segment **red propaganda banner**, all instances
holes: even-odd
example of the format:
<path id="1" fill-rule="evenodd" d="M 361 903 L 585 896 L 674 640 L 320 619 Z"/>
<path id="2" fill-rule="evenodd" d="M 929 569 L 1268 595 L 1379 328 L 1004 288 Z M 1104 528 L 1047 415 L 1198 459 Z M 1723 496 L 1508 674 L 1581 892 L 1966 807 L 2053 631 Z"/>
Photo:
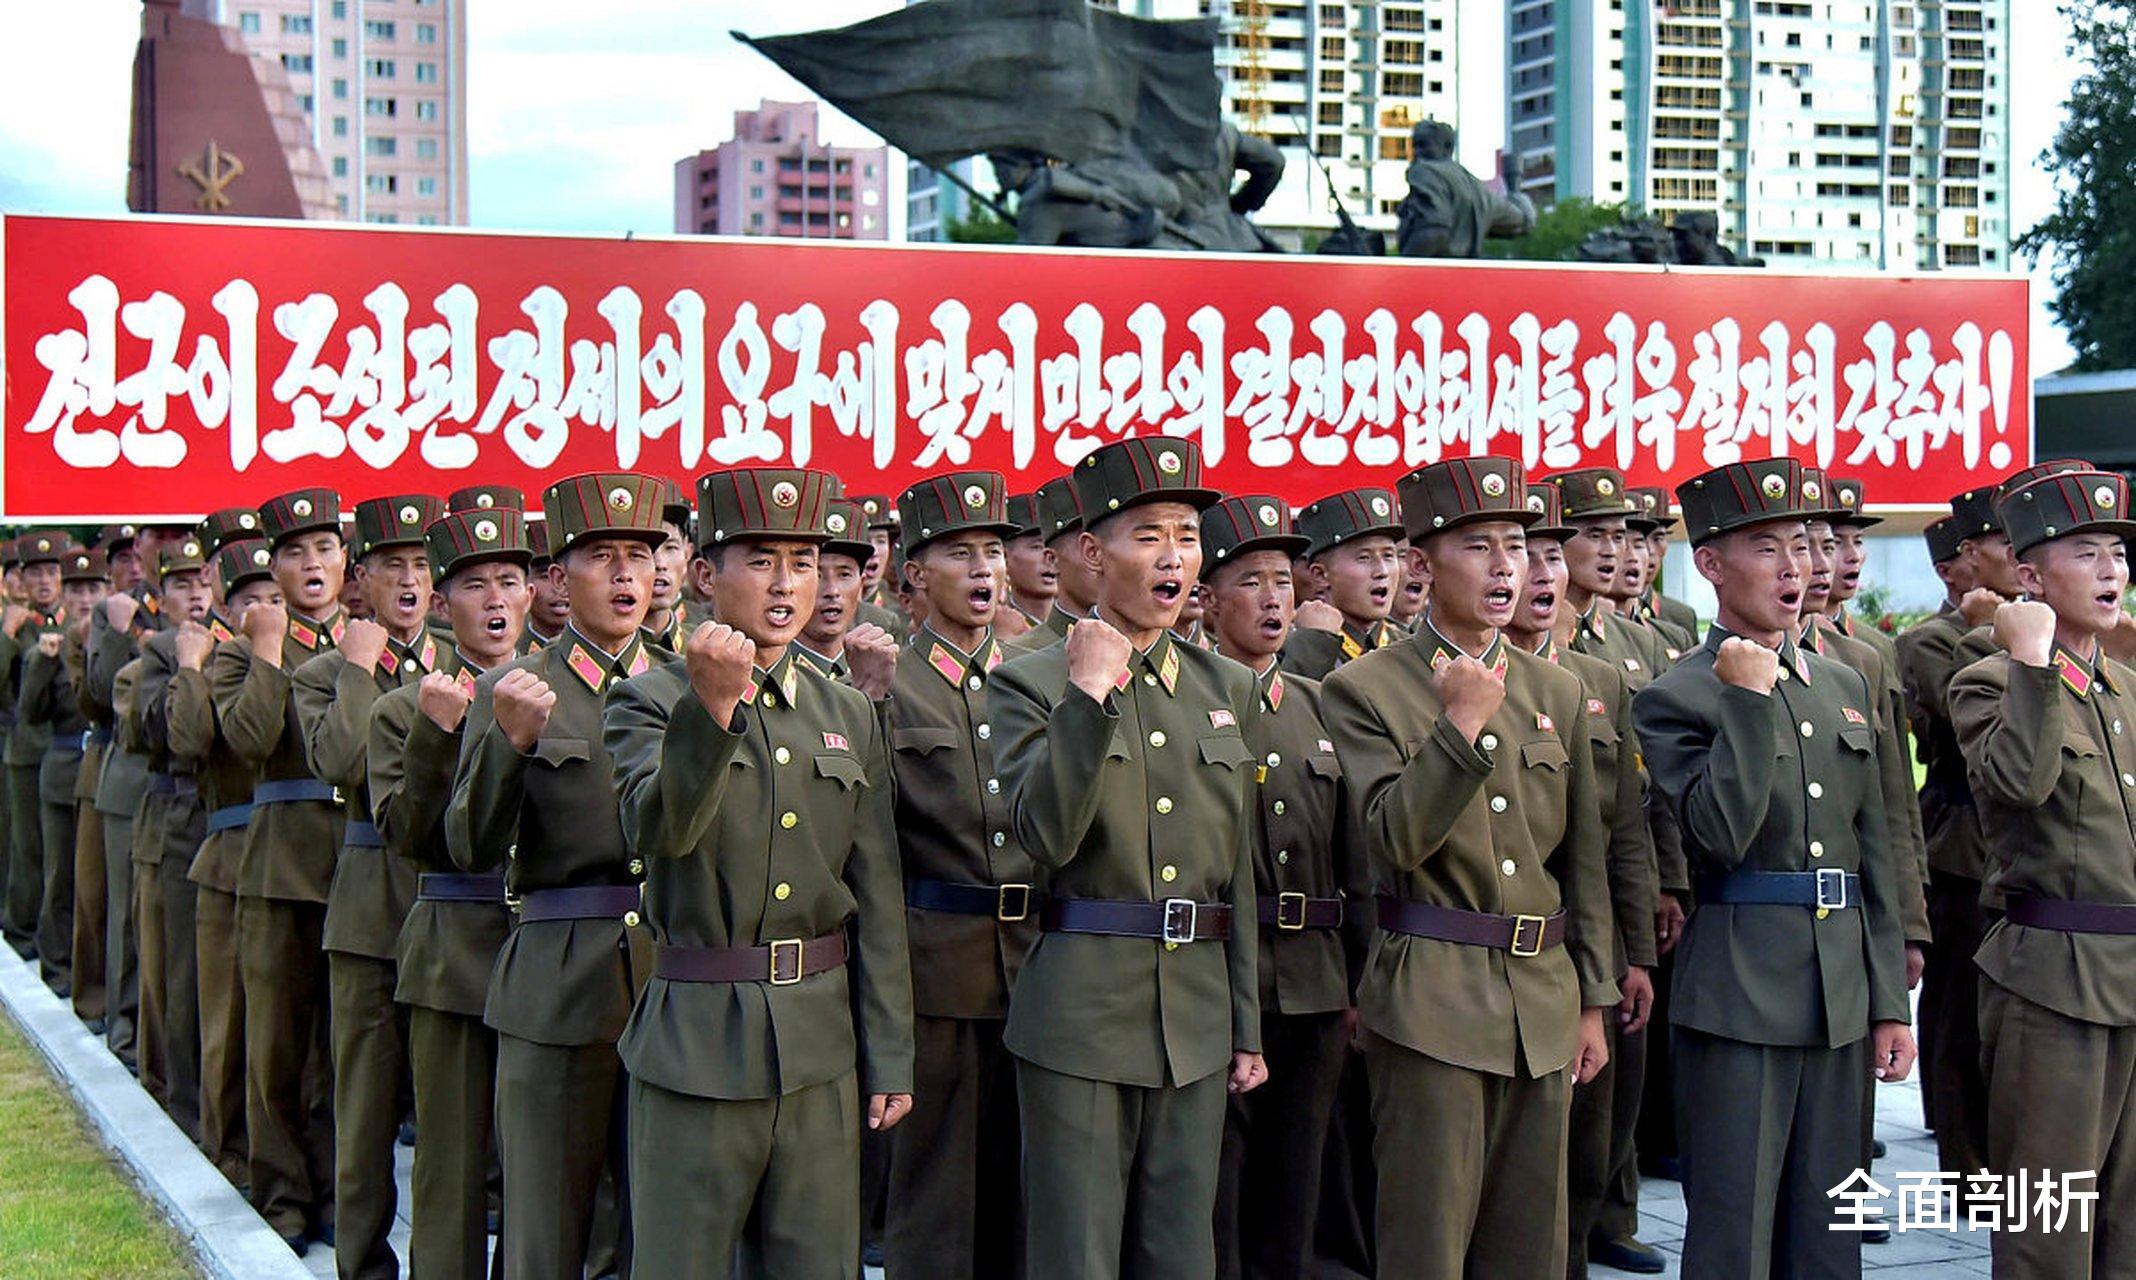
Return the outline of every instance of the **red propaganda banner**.
<path id="1" fill-rule="evenodd" d="M 8 217 L 0 225 L 6 391 L 0 502 L 9 520 L 183 517 L 308 485 L 332 486 L 349 498 L 505 482 L 529 493 L 570 472 L 629 467 L 687 480 L 714 468 L 777 464 L 833 470 L 855 491 L 890 492 L 941 468 L 997 467 L 1025 491 L 1114 437 L 1159 432 L 1198 441 L 1218 486 L 1303 501 L 1454 455 L 1512 454 L 1537 473 L 1603 463 L 1658 484 L 1740 457 L 1790 454 L 1866 480 L 1875 506 L 1924 506 L 2031 459 L 2026 283 L 2020 278 L 1161 254 L 688 238 L 628 240 L 183 219 Z"/>

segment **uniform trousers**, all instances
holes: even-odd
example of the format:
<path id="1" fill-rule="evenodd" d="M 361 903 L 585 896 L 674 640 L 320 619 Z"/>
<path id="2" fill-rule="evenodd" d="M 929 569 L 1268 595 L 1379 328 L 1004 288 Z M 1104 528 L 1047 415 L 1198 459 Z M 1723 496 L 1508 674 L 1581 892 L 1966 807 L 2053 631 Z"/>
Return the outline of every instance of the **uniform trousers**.
<path id="1" fill-rule="evenodd" d="M 1980 984 L 1980 1026 L 1989 1092 L 1987 1127 L 1988 1167 L 2008 1180 L 2027 1177 L 2027 1197 L 2036 1200 L 2041 1175 L 2053 1177 L 2059 1192 L 2064 1174 L 2091 1172 L 2097 1177 L 2069 1183 L 2078 1193 L 2096 1191 L 2088 1230 L 2082 1230 L 2075 1206 L 2057 1230 L 2044 1230 L 2036 1215 L 2021 1230 L 2001 1229 L 1990 1238 L 1996 1280 L 2115 1280 L 2136 1275 L 2136 1026 L 2110 1026 L 2078 1020 L 2046 1008 L 1983 978 Z"/>
<path id="2" fill-rule="evenodd" d="M 328 1219 L 334 1163 L 330 1117 L 331 1061 L 327 1048 L 329 998 L 322 941 L 325 912 L 324 903 L 239 895 L 238 928 L 245 1004 L 246 1112 L 252 1204 L 279 1234 L 288 1237 L 315 1230 Z"/>
<path id="3" fill-rule="evenodd" d="M 1571 1081 L 1569 1066 L 1539 1077 L 1504 1076 L 1457 1067 L 1368 1033 L 1364 1048 L 1371 1085 L 1379 1188 L 1376 1215 L 1378 1280 L 1558 1280 L 1565 1268 L 1567 1205 L 1565 1191 Z"/>
<path id="4" fill-rule="evenodd" d="M 1269 1079 L 1251 1093 L 1228 1096 L 1215 1218 L 1217 1275 L 1225 1280 L 1283 1280 L 1308 1274 L 1319 1197 L 1322 1157 L 1347 1043 L 1345 1014 L 1335 1011 L 1306 1014 L 1264 1013 L 1261 1020 L 1263 1052 Z"/>
<path id="5" fill-rule="evenodd" d="M 42 801 L 39 806 L 44 882 L 36 929 L 40 973 L 47 986 L 58 992 L 71 994 L 72 946 L 74 926 L 76 809 L 71 797 L 63 801 Z"/>
<path id="6" fill-rule="evenodd" d="M 102 820 L 91 801 L 81 800 L 75 805 L 74 899 L 71 936 L 72 1004 L 77 1017 L 88 1023 L 106 1017 L 106 947 L 105 943 L 107 879 Z"/>
<path id="7" fill-rule="evenodd" d="M 1020 1191 L 1020 1128 L 1013 1057 L 1002 1044 L 1005 1020 L 920 1017 L 915 1018 L 915 1088 L 913 1109 L 892 1133 L 885 1243 L 886 1275 L 901 1280 L 933 1277 L 942 1280 L 1006 1280 L 1021 1275 L 1024 1225 Z"/>
<path id="8" fill-rule="evenodd" d="M 426 1280 L 485 1280 L 490 1257 L 487 1230 L 488 1183 L 494 1148 L 492 1133 L 498 1036 L 478 1017 L 418 1006 L 410 1007 L 408 1031 L 418 1141 L 411 1178 L 410 1274 Z"/>
<path id="9" fill-rule="evenodd" d="M 667 1280 L 726 1280 L 730 1276 L 781 1280 L 785 1277 L 859 1277 L 859 1136 L 863 1124 L 856 1073 L 771 1098 L 724 1100 L 687 1095 L 635 1080 L 630 1083 L 630 1134 L 636 1274 Z"/>
<path id="10" fill-rule="evenodd" d="M 200 1132 L 201 1040 L 196 934 L 197 920 L 197 890 L 186 874 L 192 852 L 177 853 L 175 843 L 184 837 L 174 837 L 174 846 L 157 868 L 163 935 L 163 1009 L 166 1109 L 179 1127 L 198 1142 Z M 192 834 L 197 835 L 201 824 L 194 822 Z"/>
<path id="11" fill-rule="evenodd" d="M 9 869 L 5 899 L 0 902 L 0 935 L 25 958 L 35 953 L 35 936 L 45 888 L 42 858 L 42 804 L 39 785 L 40 764 L 10 765 L 5 767 L 9 807 L 12 817 L 8 834 Z"/>
<path id="12" fill-rule="evenodd" d="M 1223 1069 L 1188 1084 L 1151 1087 L 1118 1084 L 1058 1073 L 1019 1058 L 1016 1072 L 1024 1135 L 1023 1176 L 1027 1218 L 1026 1269 L 1032 1280 L 1204 1280 L 1215 1268 L 1213 1219 L 1222 1143 L 1227 1074 Z"/>
<path id="13" fill-rule="evenodd" d="M 1986 1129 L 1989 1106 L 1983 1063 L 1980 1023 L 1981 984 L 1974 960 L 1987 924 L 1980 902 L 1980 881 L 1932 869 L 1926 892 L 1933 940 L 1926 952 L 1919 1009 L 1924 1099 L 1943 1171 L 1966 1175 L 1987 1167 Z"/>
<path id="14" fill-rule="evenodd" d="M 410 1104 L 408 1081 L 407 1008 L 393 1001 L 396 975 L 393 961 L 335 951 L 327 953 L 334 1099 L 335 1149 L 334 1197 L 337 1271 L 343 1280 L 393 1280 L 400 1270 L 388 1239 L 396 1210 L 395 1141 Z"/>
<path id="15" fill-rule="evenodd" d="M 1869 1070 L 1867 1037 L 1838 1048 L 1755 1044 L 1672 1027 L 1687 1223 L 1682 1268 L 1683 1280 L 1852 1280 L 1861 1274 L 1861 1242 L 1857 1233 L 1831 1229 L 1845 1205 L 1826 1194 L 1856 1170 L 1861 1159 L 1861 1078 Z"/>
<path id="16" fill-rule="evenodd" d="M 195 945 L 201 1052 L 200 1147 L 234 1187 L 247 1184 L 249 1176 L 245 1118 L 244 996 L 237 933 L 237 896 L 203 885 L 195 885 Z"/>
<path id="17" fill-rule="evenodd" d="M 496 1084 L 497 1135 L 503 1171 L 503 1247 L 506 1276 L 514 1280 L 577 1280 L 596 1249 L 593 1212 L 603 1173 L 612 1161 L 620 1168 L 624 1156 L 622 1064 L 613 1043 L 567 1046 L 546 1045 L 499 1033 Z M 629 1231 L 624 1230 L 616 1274 L 629 1273 Z M 620 1202 L 629 1204 L 626 1187 Z"/>
<path id="18" fill-rule="evenodd" d="M 145 1091 L 167 1110 L 169 1105 L 166 1008 L 168 968 L 165 952 L 164 897 L 159 865 L 136 860 L 133 864 L 133 930 L 135 938 L 139 1003 L 137 1012 L 136 1041 L 138 1076 Z M 136 822 L 136 833 L 147 840 L 161 840 L 161 822 Z"/>
<path id="19" fill-rule="evenodd" d="M 1587 1251 L 1592 1240 L 1636 1236 L 1637 1224 L 1636 1128 L 1643 1091 L 1647 1035 L 1645 1029 L 1630 1036 L 1619 1031 L 1615 1010 L 1606 1010 L 1604 1019 L 1610 1055 L 1608 1063 L 1592 1082 L 1574 1087 L 1568 1144 L 1568 1231 L 1567 1276 L 1576 1279 L 1587 1275 Z M 1628 1186 L 1630 1204 L 1623 1204 Z"/>
<path id="20" fill-rule="evenodd" d="M 107 1044 L 114 1054 L 131 1067 L 137 1065 L 139 1001 L 138 941 L 135 928 L 135 899 L 132 854 L 133 818 L 102 812 L 106 882 L 105 952 Z"/>

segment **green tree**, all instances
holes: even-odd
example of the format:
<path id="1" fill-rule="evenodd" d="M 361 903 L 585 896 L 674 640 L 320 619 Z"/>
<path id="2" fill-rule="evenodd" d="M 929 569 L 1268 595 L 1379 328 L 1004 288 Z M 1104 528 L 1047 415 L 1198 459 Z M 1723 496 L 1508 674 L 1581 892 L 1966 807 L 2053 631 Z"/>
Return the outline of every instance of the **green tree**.
<path id="1" fill-rule="evenodd" d="M 2017 248 L 2035 261 L 2051 256 L 2056 294 L 2050 305 L 2077 351 L 2074 369 L 2099 370 L 2136 366 L 2136 221 L 2136 7 L 2127 0 L 2086 0 L 2061 6 L 2072 29 L 2070 51 L 2086 63 L 2065 104 L 2066 117 L 2043 159 L 2057 175 L 2056 211 L 2018 238 Z"/>
<path id="2" fill-rule="evenodd" d="M 1492 258 L 1549 261 L 1570 261 L 1575 259 L 1578 245 L 1592 232 L 1620 224 L 1629 216 L 1634 216 L 1624 203 L 1598 203 L 1582 197 L 1568 197 L 1539 210 L 1535 227 L 1529 235 L 1513 239 L 1496 239 L 1485 242 L 1485 256 Z"/>
<path id="3" fill-rule="evenodd" d="M 973 200 L 966 217 L 952 220 L 946 228 L 947 239 L 952 242 L 963 243 L 1006 244 L 1016 242 L 1016 227 L 997 214 L 987 205 Z"/>

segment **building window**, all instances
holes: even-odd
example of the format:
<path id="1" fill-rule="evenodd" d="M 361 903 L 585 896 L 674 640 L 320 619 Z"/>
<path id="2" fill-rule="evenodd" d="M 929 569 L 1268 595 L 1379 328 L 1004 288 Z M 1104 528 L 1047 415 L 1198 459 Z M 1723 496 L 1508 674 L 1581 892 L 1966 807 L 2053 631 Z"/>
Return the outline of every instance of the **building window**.
<path id="1" fill-rule="evenodd" d="M 391 41 L 396 39 L 396 28 L 395 23 L 388 21 L 369 20 L 364 23 L 364 33 L 367 40 Z"/>
<path id="2" fill-rule="evenodd" d="M 435 160 L 438 155 L 438 144 L 435 138 L 419 138 L 416 142 L 416 153 L 418 159 L 427 160 Z"/>
<path id="3" fill-rule="evenodd" d="M 397 139 L 390 136 L 372 136 L 365 139 L 366 154 L 375 157 L 391 157 L 397 155 Z"/>
<path id="4" fill-rule="evenodd" d="M 285 53 L 280 56 L 280 60 L 286 72 L 296 74 L 309 74 L 313 71 L 314 58 L 307 54 L 293 54 Z"/>
<path id="5" fill-rule="evenodd" d="M 439 111 L 439 103 L 434 100 L 419 100 L 415 106 L 415 118 L 420 121 L 434 121 L 438 119 Z"/>
<path id="6" fill-rule="evenodd" d="M 437 193 L 437 180 L 433 177 L 417 177 L 416 188 L 416 195 L 424 197 L 434 197 Z"/>
<path id="7" fill-rule="evenodd" d="M 256 35 L 261 32 L 261 15 L 254 12 L 244 12 L 239 15 L 239 28 L 242 34 Z"/>
<path id="8" fill-rule="evenodd" d="M 416 27 L 416 43 L 421 44 L 436 44 L 438 39 L 438 28 L 436 24 L 430 23 L 419 23 Z"/>
<path id="9" fill-rule="evenodd" d="M 435 84 L 438 80 L 438 69 L 437 64 L 430 62 L 418 62 L 415 67 L 415 81 L 419 84 Z"/>
<path id="10" fill-rule="evenodd" d="M 765 195 L 765 188 L 761 185 L 752 185 L 749 189 L 749 198 L 752 200 L 762 200 Z"/>
<path id="11" fill-rule="evenodd" d="M 392 98 L 379 98 L 367 97 L 364 104 L 366 115 L 376 117 L 397 117 L 397 100 Z"/>
<path id="12" fill-rule="evenodd" d="M 346 0 L 332 0 L 330 7 L 330 16 L 335 20 L 345 20 L 347 16 L 347 5 Z"/>
<path id="13" fill-rule="evenodd" d="M 366 191 L 379 194 L 397 194 L 398 189 L 397 176 L 392 174 L 371 173 L 366 178 Z"/>
<path id="14" fill-rule="evenodd" d="M 332 122 L 331 134 L 336 137 L 348 137 L 348 118 L 344 116 L 334 116 Z"/>
<path id="15" fill-rule="evenodd" d="M 349 55 L 348 41 L 344 38 L 335 38 L 330 42 L 331 56 L 336 60 L 345 60 Z"/>
<path id="16" fill-rule="evenodd" d="M 396 63 L 390 59 L 372 59 L 366 63 L 366 74 L 372 78 L 381 79 L 393 79 L 396 75 Z"/>
<path id="17" fill-rule="evenodd" d="M 283 14 L 280 18 L 280 29 L 284 35 L 308 35 L 313 33 L 313 19 L 308 15 Z"/>
<path id="18" fill-rule="evenodd" d="M 314 110 L 314 97 L 310 94 L 297 95 L 297 102 L 300 109 L 308 115 Z"/>
<path id="19" fill-rule="evenodd" d="M 332 175 L 337 178 L 344 178 L 348 176 L 348 159 L 344 156 L 337 156 L 332 159 Z"/>
<path id="20" fill-rule="evenodd" d="M 332 97 L 337 100 L 347 100 L 349 96 L 349 81 L 344 78 L 337 78 L 332 81 Z"/>
<path id="21" fill-rule="evenodd" d="M 386 225 L 397 224 L 399 219 L 397 214 L 389 213 L 375 213 L 367 216 L 367 221 L 376 224 Z"/>
<path id="22" fill-rule="evenodd" d="M 349 197 L 345 194 L 336 196 L 336 204 L 337 212 L 343 215 L 347 215 L 350 209 Z"/>
<path id="23" fill-rule="evenodd" d="M 753 158 L 750 163 L 750 169 L 752 173 L 763 173 L 765 170 L 765 164 L 763 158 Z"/>

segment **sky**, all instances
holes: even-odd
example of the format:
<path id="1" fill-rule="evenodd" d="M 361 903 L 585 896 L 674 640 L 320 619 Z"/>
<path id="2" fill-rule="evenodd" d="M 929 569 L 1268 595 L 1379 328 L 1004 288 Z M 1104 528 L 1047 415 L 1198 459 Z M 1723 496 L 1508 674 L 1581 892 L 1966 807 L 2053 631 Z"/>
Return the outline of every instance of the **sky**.
<path id="1" fill-rule="evenodd" d="M 842 24 L 895 8 L 899 0 L 811 0 L 787 6 L 760 0 L 468 0 L 471 223 L 487 229 L 670 232 L 674 162 L 730 137 L 732 114 L 765 98 L 806 98 L 803 87 L 728 35 L 735 27 L 754 34 Z M 131 61 L 139 24 L 139 0 L 8 0 L 0 18 L 0 212 L 123 213 Z M 2013 226 L 2027 228 L 2051 210 L 2054 185 L 2036 159 L 2051 140 L 2077 65 L 2066 50 L 2066 23 L 2041 0 L 2011 0 L 2026 18 L 2011 23 Z M 2033 270 L 2032 373 L 2047 374 L 2067 363 L 2072 352 L 2043 305 L 2052 290 L 2044 263 Z M 824 133 L 831 142 L 868 144 L 873 137 L 852 121 L 826 107 Z M 893 209 L 901 218 L 902 192 L 893 192 Z"/>

